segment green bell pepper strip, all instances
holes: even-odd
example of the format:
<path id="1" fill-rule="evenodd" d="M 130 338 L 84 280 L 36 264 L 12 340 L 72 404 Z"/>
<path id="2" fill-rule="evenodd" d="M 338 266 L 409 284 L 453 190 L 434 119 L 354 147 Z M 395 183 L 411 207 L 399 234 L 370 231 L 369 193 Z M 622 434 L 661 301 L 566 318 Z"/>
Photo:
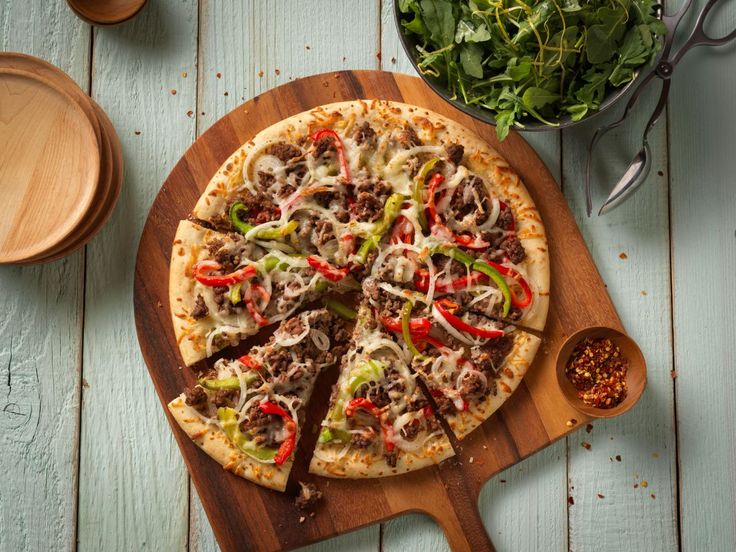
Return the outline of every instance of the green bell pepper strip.
<path id="1" fill-rule="evenodd" d="M 504 298 L 503 311 L 503 316 L 507 316 L 510 310 L 512 299 L 511 292 L 506 281 L 500 273 L 494 268 L 483 260 L 478 260 L 454 246 L 440 245 L 432 250 L 433 253 L 440 253 L 453 259 L 476 271 L 483 273 L 496 283 Z"/>
<path id="2" fill-rule="evenodd" d="M 248 439 L 240 430 L 236 410 L 226 407 L 222 407 L 217 410 L 218 418 L 222 425 L 223 430 L 230 441 L 237 446 L 239 450 L 257 460 L 262 461 L 273 461 L 279 450 L 266 447 L 258 447 L 253 441 Z"/>
<path id="3" fill-rule="evenodd" d="M 247 206 L 241 202 L 235 202 L 231 207 L 229 211 L 229 216 L 232 224 L 236 229 L 236 230 L 242 234 L 245 234 L 253 228 L 252 225 L 240 219 L 240 212 L 247 212 L 248 210 Z"/>
<path id="4" fill-rule="evenodd" d="M 338 439 L 346 443 L 351 440 L 351 434 L 346 431 L 338 429 L 325 427 L 321 431 L 318 440 L 318 442 L 323 444 L 328 443 L 336 439 Z"/>
<path id="5" fill-rule="evenodd" d="M 385 366 L 380 362 L 370 359 L 365 362 L 360 364 L 351 370 L 349 376 L 349 384 L 347 392 L 339 394 L 335 404 L 332 409 L 328 412 L 328 419 L 335 422 L 342 422 L 345 418 L 344 405 L 351 400 L 359 387 L 363 384 L 379 380 L 384 375 Z"/>
<path id="6" fill-rule="evenodd" d="M 355 264 L 365 264 L 369 253 L 377 247 L 384 234 L 388 231 L 393 223 L 400 213 L 403 202 L 405 198 L 402 194 L 394 193 L 387 199 L 383 209 L 383 216 L 381 220 L 375 223 L 372 235 L 367 238 L 362 244 L 352 259 Z"/>
<path id="7" fill-rule="evenodd" d="M 270 240 L 279 239 L 295 231 L 299 225 L 298 221 L 291 221 L 280 227 L 263 229 L 258 232 L 255 237 L 259 239 Z M 236 202 L 231 207 L 229 211 L 230 220 L 232 224 L 240 234 L 245 234 L 252 230 L 254 226 L 244 221 L 240 218 L 240 214 L 248 210 L 247 206 L 241 202 Z"/>
<path id="8" fill-rule="evenodd" d="M 209 390 L 240 390 L 240 381 L 237 375 L 222 379 L 214 379 L 200 378 L 198 381 L 199 385 Z M 258 375 L 250 373 L 245 375 L 245 383 L 249 384 L 258 379 Z"/>
<path id="9" fill-rule="evenodd" d="M 334 314 L 344 319 L 349 320 L 355 320 L 357 317 L 357 312 L 352 309 L 343 303 L 335 299 L 327 298 L 323 299 L 323 303 L 328 310 Z"/>
<path id="10" fill-rule="evenodd" d="M 424 208 L 423 192 L 425 180 L 427 175 L 440 159 L 438 157 L 425 162 L 414 179 L 414 184 L 412 196 L 416 204 L 418 221 L 425 232 L 429 230 L 429 226 L 425 215 Z"/>
<path id="11" fill-rule="evenodd" d="M 242 281 L 230 287 L 229 298 L 230 302 L 233 306 L 241 302 L 241 295 Z"/>
<path id="12" fill-rule="evenodd" d="M 422 360 L 427 358 L 418 351 L 412 339 L 410 327 L 412 310 L 413 310 L 413 303 L 410 301 L 406 301 L 401 312 L 401 323 L 402 335 L 408 349 L 412 355 Z"/>

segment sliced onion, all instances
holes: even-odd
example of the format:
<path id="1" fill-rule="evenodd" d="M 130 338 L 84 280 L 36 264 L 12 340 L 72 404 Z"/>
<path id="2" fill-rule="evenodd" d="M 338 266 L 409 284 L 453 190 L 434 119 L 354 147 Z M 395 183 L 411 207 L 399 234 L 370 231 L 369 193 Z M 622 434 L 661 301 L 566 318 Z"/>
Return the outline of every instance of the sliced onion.
<path id="1" fill-rule="evenodd" d="M 312 329 L 310 336 L 313 342 L 318 349 L 322 351 L 327 351 L 330 346 L 330 339 L 325 333 L 320 330 Z"/>
<path id="2" fill-rule="evenodd" d="M 462 381 L 468 373 L 474 373 L 478 375 L 481 379 L 483 383 L 483 389 L 487 388 L 487 377 L 480 371 L 473 367 L 468 363 L 466 362 L 456 380 L 455 386 L 458 390 L 462 385 Z"/>
<path id="3" fill-rule="evenodd" d="M 416 146 L 406 150 L 402 150 L 395 155 L 385 166 L 385 172 L 389 173 L 393 173 L 401 169 L 406 161 L 411 157 L 424 153 L 429 153 L 439 155 L 445 152 L 444 147 L 440 146 Z"/>

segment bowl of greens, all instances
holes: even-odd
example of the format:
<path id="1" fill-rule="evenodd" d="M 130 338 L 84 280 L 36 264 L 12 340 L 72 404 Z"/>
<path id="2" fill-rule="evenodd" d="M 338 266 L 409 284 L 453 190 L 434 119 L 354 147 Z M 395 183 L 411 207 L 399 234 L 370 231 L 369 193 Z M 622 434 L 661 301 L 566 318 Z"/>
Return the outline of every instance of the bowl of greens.
<path id="1" fill-rule="evenodd" d="M 420 75 L 434 91 L 456 107 L 478 119 L 496 125 L 498 138 L 503 141 L 511 127 L 532 131 L 568 127 L 601 112 L 622 97 L 635 80 L 642 67 L 655 61 L 660 50 L 666 30 L 661 20 L 661 7 L 652 0 L 395 0 L 396 22 L 404 49 Z"/>

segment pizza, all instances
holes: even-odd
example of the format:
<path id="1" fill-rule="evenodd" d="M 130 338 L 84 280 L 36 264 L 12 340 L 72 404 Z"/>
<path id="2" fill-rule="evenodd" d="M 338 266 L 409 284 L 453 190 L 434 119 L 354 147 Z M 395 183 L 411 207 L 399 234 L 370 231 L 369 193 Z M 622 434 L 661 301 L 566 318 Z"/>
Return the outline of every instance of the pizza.
<path id="1" fill-rule="evenodd" d="M 462 125 L 425 109 L 397 102 L 360 100 L 326 105 L 290 117 L 262 131 L 230 156 L 206 187 L 187 220 L 180 222 L 171 251 L 169 298 L 174 331 L 184 364 L 196 371 L 199 381 L 169 404 L 176 421 L 197 444 L 229 470 L 265 486 L 283 490 L 294 456 L 294 445 L 304 425 L 304 409 L 321 370 L 332 365 L 340 366 L 330 399 L 326 418 L 308 423 L 320 430 L 309 471 L 328 477 L 362 478 L 395 475 L 441 462 L 455 453 L 447 430 L 460 440 L 489 418 L 516 389 L 535 357 L 549 307 L 549 259 L 544 226 L 528 191 L 509 165 L 485 142 Z M 270 332 L 278 324 L 268 342 L 233 360 L 208 361 L 216 353 L 255 335 Z M 314 307 L 322 299 L 331 310 Z"/>

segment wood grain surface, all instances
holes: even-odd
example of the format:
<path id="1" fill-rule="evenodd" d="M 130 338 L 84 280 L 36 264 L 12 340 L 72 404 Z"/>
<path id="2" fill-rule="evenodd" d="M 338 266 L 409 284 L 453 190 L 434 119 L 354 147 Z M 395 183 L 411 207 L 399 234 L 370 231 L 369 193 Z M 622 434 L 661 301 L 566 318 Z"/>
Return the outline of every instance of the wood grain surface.
<path id="1" fill-rule="evenodd" d="M 99 144 L 99 129 L 71 95 L 47 78 L 38 74 L 9 67 L 0 67 L 0 184 L 8 215 L 0 220 L 0 262 L 21 262 L 45 253 L 66 239 L 85 218 L 100 187 L 101 155 Z"/>
<path id="2" fill-rule="evenodd" d="M 346 3 L 334 0 L 154 0 L 135 19 L 115 28 L 94 29 L 77 19 L 62 0 L 0 0 L 0 50 L 19 51 L 42 57 L 65 71 L 111 115 L 124 147 L 126 184 L 112 220 L 85 249 L 45 267 L 0 267 L 0 461 L 7 475 L 0 489 L 0 550 L 218 550 L 212 532 L 190 487 L 132 337 L 131 291 L 133 255 L 144 217 L 161 182 L 196 135 L 237 104 L 290 78 L 345 68 L 380 68 L 414 73 L 397 43 L 391 0 L 364 0 Z M 479 504 L 484 523 L 499 550 L 631 551 L 710 550 L 729 552 L 736 549 L 733 404 L 736 321 L 733 314 L 734 224 L 731 212 L 736 158 L 731 152 L 736 109 L 733 103 L 735 48 L 694 50 L 677 67 L 667 114 L 654 130 L 655 165 L 649 179 L 632 200 L 605 217 L 584 217 L 581 188 L 584 151 L 594 126 L 526 135 L 561 185 L 625 326 L 641 345 L 650 365 L 648 390 L 634 411 L 618 419 L 594 423 L 591 433 L 581 430 L 493 477 L 481 491 Z M 446 550 L 444 534 L 429 517 L 411 514 L 312 546 L 311 551 Z M 597 169 L 608 175 L 595 183 L 599 202 L 636 151 L 650 108 L 643 104 L 601 152 Z M 126 405 L 125 438 L 110 438 L 108 423 L 121 409 L 104 401 L 114 393 L 108 386 L 118 390 L 116 398 Z M 736 4 L 720 1 L 712 28 L 723 33 L 736 22 Z M 89 458 L 80 472 L 78 464 L 80 422 L 87 427 L 83 443 Z M 145 508 L 160 495 L 169 499 L 167 508 Z M 77 505 L 94 503 L 100 510 L 78 512 Z M 88 287 L 95 287 L 94 302 L 83 298 Z M 96 383 L 83 388 L 82 370 Z M 615 109 L 601 117 L 601 124 L 617 115 Z M 14 404 L 25 407 L 21 424 Z M 89 402 L 95 411 L 79 418 Z"/>
<path id="3" fill-rule="evenodd" d="M 305 474 L 310 441 L 314 443 L 315 435 L 306 435 L 289 490 L 285 495 L 257 487 L 221 470 L 213 470 L 212 461 L 176 427 L 175 434 L 221 546 L 227 550 L 271 550 L 289 548 L 338 534 L 409 511 L 423 511 L 441 523 L 453 550 L 490 550 L 491 546 L 476 506 L 481 485 L 491 476 L 563 436 L 588 418 L 568 405 L 556 381 L 556 354 L 567 336 L 592 325 L 623 329 L 598 273 L 553 178 L 531 148 L 516 134 L 500 144 L 496 141 L 493 128 L 470 119 L 429 93 L 429 89 L 417 78 L 377 71 L 343 71 L 300 79 L 268 91 L 230 112 L 198 139 L 172 171 L 153 204 L 138 250 L 134 293 L 136 324 L 143 354 L 163 405 L 196 381 L 194 371 L 178 369 L 178 350 L 169 318 L 167 276 L 171 245 L 178 221 L 186 217 L 215 172 L 231 153 L 262 129 L 286 117 L 327 102 L 364 98 L 391 99 L 425 107 L 456 119 L 496 147 L 520 175 L 536 201 L 548 233 L 551 263 L 552 307 L 541 350 L 519 390 L 492 419 L 457 447 L 458 457 L 432 468 L 404 476 L 362 481 L 319 480 L 327 498 L 310 524 L 301 526 L 293 506 L 295 478 L 316 479 Z M 312 402 L 304 427 L 317 426 L 324 413 L 331 384 L 323 381 Z"/>

